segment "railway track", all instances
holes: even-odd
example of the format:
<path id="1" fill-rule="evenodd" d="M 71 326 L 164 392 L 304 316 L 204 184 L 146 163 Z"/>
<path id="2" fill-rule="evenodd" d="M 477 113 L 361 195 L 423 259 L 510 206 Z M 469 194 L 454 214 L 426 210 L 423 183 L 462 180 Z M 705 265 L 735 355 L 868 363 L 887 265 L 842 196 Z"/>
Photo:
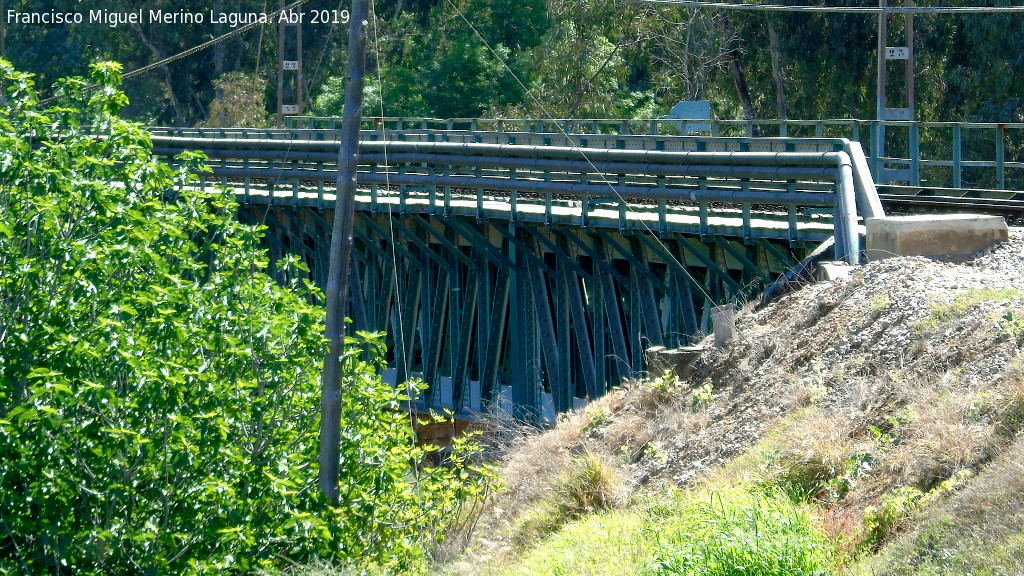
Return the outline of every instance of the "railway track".
<path id="1" fill-rule="evenodd" d="M 965 212 L 1000 215 L 1004 217 L 1010 226 L 1024 226 L 1024 192 L 1017 192 L 998 190 L 982 190 L 908 187 L 902 186 L 878 186 L 879 197 L 887 213 L 896 214 L 961 213 Z"/>

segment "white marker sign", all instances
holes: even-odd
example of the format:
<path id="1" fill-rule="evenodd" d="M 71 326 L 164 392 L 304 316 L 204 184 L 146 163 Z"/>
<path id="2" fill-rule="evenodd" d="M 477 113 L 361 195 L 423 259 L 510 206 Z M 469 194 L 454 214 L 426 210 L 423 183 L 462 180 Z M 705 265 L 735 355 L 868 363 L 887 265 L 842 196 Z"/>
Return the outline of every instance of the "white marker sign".
<path id="1" fill-rule="evenodd" d="M 907 47 L 886 47 L 886 59 L 891 60 L 908 60 L 910 57 L 910 49 Z"/>

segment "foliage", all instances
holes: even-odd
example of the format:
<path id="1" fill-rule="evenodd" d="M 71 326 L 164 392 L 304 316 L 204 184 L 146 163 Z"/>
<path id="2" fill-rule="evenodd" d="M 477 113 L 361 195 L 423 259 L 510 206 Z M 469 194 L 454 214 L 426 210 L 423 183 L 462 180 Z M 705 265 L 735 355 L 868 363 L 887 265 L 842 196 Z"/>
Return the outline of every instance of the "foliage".
<path id="1" fill-rule="evenodd" d="M 654 394 L 662 401 L 667 400 L 675 396 L 684 387 L 684 382 L 671 370 L 666 370 L 658 377 L 645 381 L 645 385 L 649 386 Z"/>
<path id="2" fill-rule="evenodd" d="M 690 494 L 680 502 L 653 510 L 650 516 L 665 519 L 647 527 L 646 534 L 657 546 L 656 560 L 649 574 L 724 575 L 818 575 L 827 573 L 833 562 L 831 544 L 807 512 L 782 496 L 762 494 L 736 488 L 705 494 Z"/>
<path id="3" fill-rule="evenodd" d="M 209 106 L 207 121 L 203 125 L 207 127 L 264 127 L 268 125 L 268 118 L 264 108 L 263 90 L 264 82 L 252 75 L 239 72 L 230 72 L 213 81 L 217 94 Z"/>
<path id="4" fill-rule="evenodd" d="M 967 470 L 962 470 L 954 476 L 940 483 L 926 493 L 909 486 L 900 487 L 883 497 L 878 506 L 869 506 L 864 510 L 863 543 L 866 547 L 873 548 L 878 546 L 897 529 L 912 514 L 922 507 L 934 501 L 939 497 L 963 485 L 973 475 Z"/>
<path id="5" fill-rule="evenodd" d="M 413 445 L 408 416 L 401 409 L 403 397 L 378 377 L 383 344 L 378 336 L 364 334 L 349 341 L 344 358 L 341 504 L 326 507 L 316 485 L 319 371 L 325 349 L 322 310 L 306 302 L 320 295 L 304 280 L 282 288 L 266 275 L 267 257 L 258 247 L 262 230 L 236 222 L 236 204 L 228 193 L 203 193 L 173 184 L 186 181 L 198 158 L 185 154 L 177 171 L 152 159 L 148 134 L 115 115 L 126 104 L 117 64 L 97 65 L 92 76 L 103 88 L 83 94 L 83 79 L 64 80 L 61 105 L 38 110 L 32 79 L 0 60 L 9 98 L 0 112 L 0 527 L 0 574 L 183 574 L 244 573 L 316 557 L 400 567 L 415 563 L 424 540 L 440 536 L 462 501 L 478 495 L 488 481 L 460 454 L 447 467 L 417 468 L 423 453 Z M 286 264 L 297 277 L 304 273 L 301 262 Z"/>
<path id="6" fill-rule="evenodd" d="M 690 406 L 692 410 L 697 411 L 705 409 L 713 403 L 714 399 L 714 391 L 711 382 L 706 382 L 706 383 L 696 388 L 691 392 L 690 401 Z"/>
<path id="7" fill-rule="evenodd" d="M 1010 311 L 1003 315 L 998 324 L 1000 328 L 1011 336 L 1015 338 L 1018 344 L 1024 344 L 1024 314 L 1020 311 Z"/>
<path id="8" fill-rule="evenodd" d="M 331 116 L 342 117 L 345 99 L 345 77 L 336 76 L 327 79 L 315 101 L 313 113 L 319 116 Z M 367 116 L 381 116 L 382 89 L 375 75 L 365 79 L 363 106 L 363 114 Z"/>

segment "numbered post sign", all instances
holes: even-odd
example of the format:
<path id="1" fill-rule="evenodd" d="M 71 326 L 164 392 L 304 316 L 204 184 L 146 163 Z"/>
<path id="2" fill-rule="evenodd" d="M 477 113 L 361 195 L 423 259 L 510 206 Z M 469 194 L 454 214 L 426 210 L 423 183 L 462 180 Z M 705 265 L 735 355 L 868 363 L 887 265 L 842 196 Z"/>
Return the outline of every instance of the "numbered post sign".
<path id="1" fill-rule="evenodd" d="M 292 104 L 283 104 L 281 107 L 281 113 L 285 115 L 294 115 L 299 113 L 299 106 Z"/>
<path id="2" fill-rule="evenodd" d="M 299 70 L 299 62 L 296 60 L 286 60 L 282 62 L 282 70 Z"/>
<path id="3" fill-rule="evenodd" d="M 907 47 L 886 47 L 886 60 L 908 60 L 910 57 L 910 49 Z"/>

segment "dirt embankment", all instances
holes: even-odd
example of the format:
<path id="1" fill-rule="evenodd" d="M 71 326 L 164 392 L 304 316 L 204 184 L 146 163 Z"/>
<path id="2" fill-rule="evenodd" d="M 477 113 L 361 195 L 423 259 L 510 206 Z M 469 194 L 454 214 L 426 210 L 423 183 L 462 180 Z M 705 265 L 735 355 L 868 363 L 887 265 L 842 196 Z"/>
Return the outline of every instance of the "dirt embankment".
<path id="1" fill-rule="evenodd" d="M 721 475 L 769 477 L 780 474 L 822 475 L 819 499 L 839 532 L 861 522 L 865 507 L 876 505 L 899 487 L 912 487 L 925 493 L 949 479 L 975 477 L 990 465 L 997 465 L 1024 430 L 1024 362 L 1020 354 L 1024 338 L 1024 229 L 1013 229 L 1010 241 L 963 263 L 948 263 L 920 258 L 893 258 L 861 266 L 848 279 L 810 284 L 755 312 L 749 305 L 736 318 L 738 337 L 721 349 L 710 348 L 697 362 L 695 372 L 683 382 L 670 376 L 631 383 L 562 420 L 556 430 L 518 440 L 501 467 L 508 489 L 494 498 L 470 549 L 489 559 L 514 552 L 511 536 L 522 513 L 544 496 L 575 455 L 588 452 L 602 455 L 627 481 L 627 490 L 634 493 L 666 484 L 685 486 Z"/>

